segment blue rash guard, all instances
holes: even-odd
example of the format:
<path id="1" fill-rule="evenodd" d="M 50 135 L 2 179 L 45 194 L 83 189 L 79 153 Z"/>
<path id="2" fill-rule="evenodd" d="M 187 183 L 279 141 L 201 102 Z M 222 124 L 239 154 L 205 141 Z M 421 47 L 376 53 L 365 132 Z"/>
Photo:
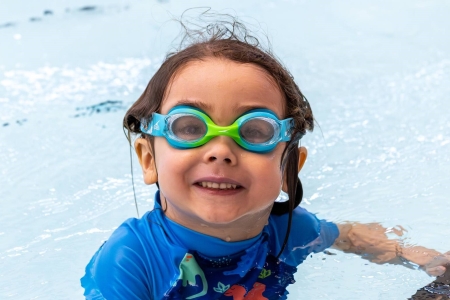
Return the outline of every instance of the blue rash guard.
<path id="1" fill-rule="evenodd" d="M 258 236 L 245 241 L 229 242 L 193 231 L 166 218 L 159 204 L 159 191 L 155 196 L 155 208 L 140 219 L 131 218 L 124 222 L 99 249 L 86 267 L 86 274 L 80 281 L 85 290 L 84 296 L 88 299 L 153 299 L 157 300 L 162 299 L 286 299 L 288 294 L 286 287 L 294 282 L 293 274 L 308 255 L 313 252 L 320 252 L 332 245 L 339 234 L 338 228 L 334 223 L 318 220 L 316 216 L 299 207 L 293 213 L 292 228 L 288 243 L 280 258 L 276 258 L 284 241 L 287 225 L 288 215 L 276 216 L 271 214 L 268 224 Z"/>

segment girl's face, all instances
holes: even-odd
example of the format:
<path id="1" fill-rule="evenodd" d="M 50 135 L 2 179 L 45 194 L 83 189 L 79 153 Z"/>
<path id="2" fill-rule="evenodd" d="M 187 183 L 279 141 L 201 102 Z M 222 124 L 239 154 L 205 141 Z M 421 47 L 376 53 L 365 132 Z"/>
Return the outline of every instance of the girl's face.
<path id="1" fill-rule="evenodd" d="M 262 154 L 252 153 L 241 148 L 230 137 L 218 136 L 201 147 L 185 150 L 175 149 L 162 137 L 155 137 L 154 148 L 154 156 L 163 207 L 167 204 L 166 215 L 171 219 L 190 228 L 195 223 L 205 226 L 221 226 L 235 222 L 243 224 L 255 222 L 263 218 L 265 223 L 273 203 L 280 191 L 282 176 L 280 169 L 280 161 L 286 143 L 279 143 L 273 152 Z M 274 112 L 280 120 L 284 118 L 284 99 L 274 80 L 262 69 L 255 65 L 247 64 L 240 64 L 224 59 L 208 59 L 203 61 L 190 62 L 176 73 L 167 90 L 161 109 L 161 114 L 166 114 L 176 105 L 188 105 L 200 108 L 218 125 L 224 126 L 232 124 L 237 118 L 249 110 L 256 108 L 266 108 Z"/>

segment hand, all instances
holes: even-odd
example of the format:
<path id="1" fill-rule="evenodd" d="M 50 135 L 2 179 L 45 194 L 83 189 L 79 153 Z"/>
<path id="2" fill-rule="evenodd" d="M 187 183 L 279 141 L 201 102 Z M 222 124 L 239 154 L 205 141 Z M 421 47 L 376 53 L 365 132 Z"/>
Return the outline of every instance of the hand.
<path id="1" fill-rule="evenodd" d="M 429 262 L 423 266 L 424 270 L 431 276 L 442 276 L 448 269 L 450 272 L 450 251 L 447 252 L 443 254 L 442 254 L 435 257 Z"/>
<path id="2" fill-rule="evenodd" d="M 420 246 L 403 247 L 402 249 L 401 256 L 406 259 L 421 266 L 430 276 L 440 276 L 446 272 L 447 266 L 450 270 L 450 251 L 442 254 L 437 251 Z"/>

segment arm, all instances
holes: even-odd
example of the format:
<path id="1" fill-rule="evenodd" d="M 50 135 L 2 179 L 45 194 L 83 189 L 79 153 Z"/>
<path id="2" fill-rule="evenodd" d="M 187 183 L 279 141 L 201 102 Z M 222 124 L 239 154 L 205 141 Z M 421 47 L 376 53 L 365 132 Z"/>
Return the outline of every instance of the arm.
<path id="1" fill-rule="evenodd" d="M 377 223 L 359 224 L 361 223 L 346 223 L 342 224 L 338 224 L 339 232 L 339 236 L 332 247 L 346 252 L 364 255 L 364 258 L 376 263 L 399 263 L 403 260 L 409 261 L 418 265 L 426 271 L 429 275 L 436 276 L 440 276 L 446 271 L 446 267 L 450 269 L 450 251 L 446 253 L 442 254 L 438 251 L 420 246 L 409 246 L 396 239 L 389 239 L 386 234 L 391 232 L 396 234 L 397 236 L 401 236 L 403 232 L 402 228 L 393 228 L 387 229 Z"/>

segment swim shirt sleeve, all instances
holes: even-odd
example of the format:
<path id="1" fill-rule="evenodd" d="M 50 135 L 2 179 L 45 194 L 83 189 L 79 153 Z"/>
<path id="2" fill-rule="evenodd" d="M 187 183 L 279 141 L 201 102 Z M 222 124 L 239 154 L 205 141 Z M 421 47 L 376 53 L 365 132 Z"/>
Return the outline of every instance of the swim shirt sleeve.
<path id="1" fill-rule="evenodd" d="M 339 235 L 339 231 L 337 225 L 333 223 L 318 219 L 315 215 L 298 206 L 293 213 L 291 229 L 287 245 L 279 259 L 286 261 L 288 265 L 296 266 L 302 263 L 307 256 L 311 253 L 316 253 L 321 252 L 332 245 Z M 275 256 L 279 253 L 283 244 L 288 224 L 288 213 L 280 216 L 271 215 L 269 221 L 269 228 L 270 240 Z"/>
<path id="2" fill-rule="evenodd" d="M 152 287 L 149 284 L 146 265 L 143 259 L 145 256 L 145 252 L 138 238 L 129 227 L 124 222 L 102 246 L 94 256 L 86 268 L 86 275 L 81 279 L 81 283 L 85 290 L 84 296 L 88 299 L 127 299 L 131 300 L 136 299 L 149 299 Z"/>

